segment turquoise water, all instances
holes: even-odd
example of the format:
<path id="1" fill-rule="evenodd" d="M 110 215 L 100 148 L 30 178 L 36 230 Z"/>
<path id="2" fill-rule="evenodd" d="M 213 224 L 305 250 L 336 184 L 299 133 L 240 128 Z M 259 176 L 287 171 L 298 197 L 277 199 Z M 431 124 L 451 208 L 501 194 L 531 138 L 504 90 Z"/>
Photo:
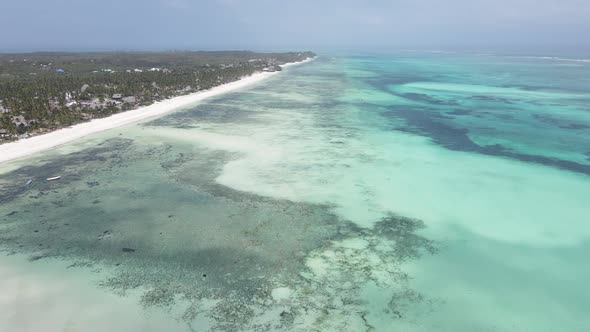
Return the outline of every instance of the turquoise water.
<path id="1" fill-rule="evenodd" d="M 31 159 L 4 165 L 0 172 L 0 243 L 7 253 L 28 255 L 31 264 L 64 260 L 79 269 L 89 267 L 102 274 L 93 287 L 119 295 L 138 293 L 138 306 L 164 311 L 179 322 L 178 330 L 325 331 L 586 331 L 590 326 L 590 301 L 585 282 L 590 276 L 587 254 L 590 244 L 590 62 L 514 56 L 401 52 L 388 54 L 324 55 L 311 63 L 292 68 L 261 83 L 162 118 L 96 135 Z M 61 174 L 61 181 L 48 183 L 41 179 Z"/>

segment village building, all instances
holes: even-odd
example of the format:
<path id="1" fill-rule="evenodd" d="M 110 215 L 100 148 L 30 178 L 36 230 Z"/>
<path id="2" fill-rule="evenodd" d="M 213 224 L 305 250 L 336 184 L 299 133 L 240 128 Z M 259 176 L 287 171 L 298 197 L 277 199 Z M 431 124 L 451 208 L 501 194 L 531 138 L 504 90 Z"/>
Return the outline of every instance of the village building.
<path id="1" fill-rule="evenodd" d="M 37 122 L 34 120 L 28 121 L 23 117 L 25 116 L 19 115 L 21 116 L 16 116 L 12 117 L 12 122 L 20 133 L 25 131 Z"/>
<path id="2" fill-rule="evenodd" d="M 90 109 L 98 109 L 105 106 L 104 105 L 105 103 L 100 101 L 100 99 L 96 98 L 95 98 L 91 100 L 87 100 L 81 101 L 82 108 L 83 107 Z"/>
<path id="3" fill-rule="evenodd" d="M 28 123 L 24 117 L 24 116 L 20 115 L 22 116 L 16 116 L 12 118 L 12 121 L 13 123 L 17 128 L 22 127 L 28 127 Z"/>
<path id="4" fill-rule="evenodd" d="M 134 96 L 130 96 L 122 98 L 122 100 L 124 103 L 135 104 L 137 102 L 137 98 Z"/>

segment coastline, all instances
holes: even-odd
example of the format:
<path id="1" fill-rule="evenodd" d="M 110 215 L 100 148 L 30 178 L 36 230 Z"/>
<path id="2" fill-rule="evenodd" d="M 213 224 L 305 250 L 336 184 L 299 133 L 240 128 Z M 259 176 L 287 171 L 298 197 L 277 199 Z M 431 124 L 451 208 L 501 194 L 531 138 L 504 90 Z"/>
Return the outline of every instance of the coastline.
<path id="1" fill-rule="evenodd" d="M 40 135 L 0 145 L 0 164 L 29 156 L 36 153 L 48 150 L 92 134 L 127 125 L 166 114 L 198 103 L 206 99 L 237 90 L 259 82 L 281 72 L 258 72 L 235 81 L 220 85 L 208 90 L 201 91 L 186 95 L 175 97 L 136 109 L 118 113 L 105 118 L 96 119 Z M 318 57 L 313 57 L 302 61 L 287 63 L 280 67 L 285 68 L 310 62 Z"/>

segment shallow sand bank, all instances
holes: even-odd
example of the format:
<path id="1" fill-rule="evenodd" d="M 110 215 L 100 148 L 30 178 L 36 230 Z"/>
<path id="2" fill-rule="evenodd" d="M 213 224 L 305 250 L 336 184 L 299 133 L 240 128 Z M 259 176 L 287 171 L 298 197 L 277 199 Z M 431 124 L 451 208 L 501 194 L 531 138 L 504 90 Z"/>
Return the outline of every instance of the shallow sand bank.
<path id="1" fill-rule="evenodd" d="M 135 293 L 129 293 L 124 298 L 95 286 L 104 274 L 93 270 L 93 268 L 66 268 L 72 263 L 55 260 L 43 260 L 30 263 L 23 255 L 7 256 L 1 252 L 0 257 L 0 307 L 0 331 L 45 331 L 49 332 L 68 331 L 181 331 L 185 329 L 184 325 L 162 311 L 156 310 L 146 311 L 138 305 L 139 295 Z"/>

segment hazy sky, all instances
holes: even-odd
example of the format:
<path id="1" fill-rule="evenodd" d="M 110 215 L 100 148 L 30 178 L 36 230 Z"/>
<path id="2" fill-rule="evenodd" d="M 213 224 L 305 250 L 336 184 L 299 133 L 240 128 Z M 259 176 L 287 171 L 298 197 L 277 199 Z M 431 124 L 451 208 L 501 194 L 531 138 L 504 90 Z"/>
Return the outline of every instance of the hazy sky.
<path id="1" fill-rule="evenodd" d="M 195 49 L 224 48 L 343 47 L 441 46 L 448 45 L 504 45 L 527 44 L 540 45 L 590 44 L 590 0 L 368 0 L 364 1 L 338 0 L 96 0 L 0 0 L 0 49 L 113 49 L 188 48 Z"/>

